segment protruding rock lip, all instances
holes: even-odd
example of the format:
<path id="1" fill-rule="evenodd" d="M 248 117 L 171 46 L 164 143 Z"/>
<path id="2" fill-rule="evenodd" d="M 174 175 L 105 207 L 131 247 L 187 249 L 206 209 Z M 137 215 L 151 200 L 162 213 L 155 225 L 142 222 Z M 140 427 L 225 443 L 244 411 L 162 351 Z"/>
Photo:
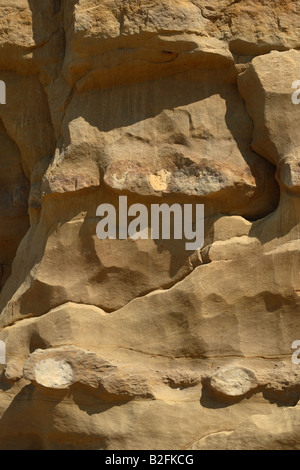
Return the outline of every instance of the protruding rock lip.
<path id="1" fill-rule="evenodd" d="M 68 58 L 64 66 L 64 75 L 67 82 L 72 86 L 76 83 L 76 88 L 80 93 L 86 90 L 100 88 L 109 88 L 120 85 L 152 80 L 182 72 L 186 72 L 192 68 L 205 69 L 231 68 L 234 72 L 234 60 L 228 46 L 227 42 L 211 37 L 202 37 L 193 33 L 171 33 L 150 34 L 144 33 L 127 37 L 120 37 L 112 40 L 109 49 L 95 55 L 84 56 L 84 51 L 80 56 L 76 50 Z"/>
<path id="2" fill-rule="evenodd" d="M 288 155 L 290 156 L 285 156 L 281 157 L 280 161 L 279 161 L 276 174 L 276 178 L 279 183 L 280 184 L 285 187 L 286 190 L 295 193 L 300 193 L 300 163 L 296 156 Z"/>
<path id="3" fill-rule="evenodd" d="M 122 368 L 122 364 L 117 365 L 113 364 L 94 352 L 70 345 L 45 349 L 37 349 L 27 357 L 23 369 L 23 378 L 30 381 L 36 387 L 42 390 L 51 391 L 67 390 L 74 386 L 86 387 L 93 393 L 95 392 L 98 396 L 99 400 L 106 402 L 122 402 L 130 400 L 136 397 L 149 398 L 154 398 L 150 385 L 146 382 L 145 373 L 141 370 L 137 372 L 131 370 L 128 366 Z"/>
<path id="4" fill-rule="evenodd" d="M 249 395 L 258 387 L 258 382 L 255 375 L 251 370 L 244 367 L 236 366 L 229 366 L 219 370 L 210 377 L 207 382 L 211 391 L 214 394 L 225 400 L 238 400 Z"/>
<path id="5" fill-rule="evenodd" d="M 66 389 L 78 382 L 93 388 L 98 388 L 100 379 L 101 372 L 115 368 L 91 352 L 80 349 L 74 346 L 64 346 L 62 347 L 45 349 L 37 349 L 28 356 L 23 368 L 23 377 L 31 381 L 34 385 L 43 387 L 49 389 Z M 82 374 L 85 369 L 86 375 Z M 93 364 L 95 369 L 93 370 Z"/>

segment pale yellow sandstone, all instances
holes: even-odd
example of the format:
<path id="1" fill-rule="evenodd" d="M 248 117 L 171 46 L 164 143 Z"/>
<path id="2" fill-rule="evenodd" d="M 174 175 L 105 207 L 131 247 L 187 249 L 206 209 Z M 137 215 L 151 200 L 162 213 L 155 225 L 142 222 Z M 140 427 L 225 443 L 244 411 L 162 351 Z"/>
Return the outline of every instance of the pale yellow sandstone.
<path id="1" fill-rule="evenodd" d="M 0 80 L 6 81 L 7 103 L 0 108 L 0 340 L 5 342 L 7 363 L 0 366 L 0 449 L 69 450 L 187 450 L 221 449 L 232 450 L 299 450 L 299 423 L 300 365 L 292 362 L 293 342 L 300 339 L 300 206 L 299 197 L 300 105 L 292 103 L 293 83 L 300 79 L 300 13 L 298 1 L 207 0 L 46 0 L 42 2 L 2 0 L 0 6 Z M 152 204 L 205 204 L 204 247 L 194 251 L 185 250 L 185 240 L 98 239 L 96 208 L 103 203 L 118 204 L 120 194 L 128 197 L 128 204 L 144 204 L 148 211 Z"/>

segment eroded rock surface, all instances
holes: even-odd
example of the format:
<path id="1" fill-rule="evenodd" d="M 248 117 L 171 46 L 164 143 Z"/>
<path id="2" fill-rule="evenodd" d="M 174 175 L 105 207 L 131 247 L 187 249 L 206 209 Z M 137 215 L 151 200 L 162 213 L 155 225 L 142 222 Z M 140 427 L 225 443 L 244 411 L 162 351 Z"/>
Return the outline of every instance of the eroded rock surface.
<path id="1" fill-rule="evenodd" d="M 42 2 L 2 0 L 0 7 L 0 79 L 6 83 L 6 105 L 0 105 L 0 339 L 6 343 L 7 364 L 1 367 L 0 396 L 0 449 L 299 449 L 299 420 L 300 366 L 292 363 L 292 343 L 300 338 L 300 169 L 300 105 L 292 103 L 293 83 L 300 78 L 300 2 L 285 1 L 124 0 L 46 0 Z M 184 240 L 100 239 L 96 236 L 96 208 L 103 203 L 118 205 L 119 195 L 126 195 L 130 204 L 205 204 L 205 240 L 201 250 L 186 251 Z"/>

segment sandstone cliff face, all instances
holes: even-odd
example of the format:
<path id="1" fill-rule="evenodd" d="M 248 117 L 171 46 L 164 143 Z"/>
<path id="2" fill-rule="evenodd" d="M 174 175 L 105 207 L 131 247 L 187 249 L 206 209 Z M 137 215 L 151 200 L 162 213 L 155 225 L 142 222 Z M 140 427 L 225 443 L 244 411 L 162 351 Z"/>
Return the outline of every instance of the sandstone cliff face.
<path id="1" fill-rule="evenodd" d="M 0 449 L 300 449 L 299 428 L 300 365 L 292 363 L 292 343 L 300 338 L 300 136 L 300 105 L 292 102 L 293 83 L 300 78 L 300 3 L 296 0 L 100 0 L 0 0 L 0 79 L 6 83 L 6 105 L 0 105 L 0 340 L 6 343 L 6 364 L 1 366 L 0 399 Z M 205 204 L 205 238 L 202 250 L 186 251 L 183 240 L 99 239 L 96 234 L 98 204 L 109 203 L 117 207 L 120 195 L 128 197 L 128 204 Z"/>

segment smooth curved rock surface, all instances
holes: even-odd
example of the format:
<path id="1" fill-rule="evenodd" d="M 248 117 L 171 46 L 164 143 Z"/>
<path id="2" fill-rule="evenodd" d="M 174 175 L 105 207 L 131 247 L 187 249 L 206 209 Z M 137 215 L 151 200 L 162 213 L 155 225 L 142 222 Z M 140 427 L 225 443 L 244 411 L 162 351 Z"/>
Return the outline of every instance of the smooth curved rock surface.
<path id="1" fill-rule="evenodd" d="M 300 339 L 300 169 L 300 105 L 292 101 L 293 86 L 300 78 L 300 10 L 298 1 L 212 0 L 67 0 L 2 0 L 0 7 L 0 79 L 6 83 L 6 104 L 0 104 L 0 340 L 6 343 L 6 364 L 0 366 L 0 449 L 70 450 L 299 449 L 299 421 L 300 367 L 292 362 L 292 343 Z M 204 243 L 201 249 L 186 251 L 184 239 L 99 239 L 96 234 L 98 205 L 106 203 L 114 205 L 126 194 L 129 205 L 142 204 L 149 210 L 152 204 L 205 204 Z"/>

